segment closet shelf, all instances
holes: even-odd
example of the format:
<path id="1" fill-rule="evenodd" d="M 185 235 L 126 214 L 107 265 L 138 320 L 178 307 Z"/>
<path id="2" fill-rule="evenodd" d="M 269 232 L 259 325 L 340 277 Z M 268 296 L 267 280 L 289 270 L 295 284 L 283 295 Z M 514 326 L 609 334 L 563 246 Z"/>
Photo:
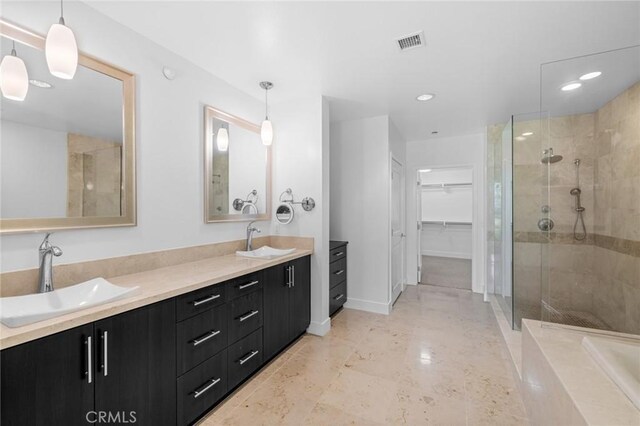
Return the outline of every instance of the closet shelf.
<path id="1" fill-rule="evenodd" d="M 422 221 L 423 224 L 438 224 L 446 227 L 448 225 L 472 225 L 472 222 L 460 221 L 450 221 L 443 220 L 439 221 Z"/>
<path id="2" fill-rule="evenodd" d="M 422 189 L 423 188 L 438 188 L 442 189 L 446 188 L 450 188 L 461 187 L 459 188 L 468 187 L 472 187 L 472 183 L 441 183 L 439 184 L 421 184 Z"/>

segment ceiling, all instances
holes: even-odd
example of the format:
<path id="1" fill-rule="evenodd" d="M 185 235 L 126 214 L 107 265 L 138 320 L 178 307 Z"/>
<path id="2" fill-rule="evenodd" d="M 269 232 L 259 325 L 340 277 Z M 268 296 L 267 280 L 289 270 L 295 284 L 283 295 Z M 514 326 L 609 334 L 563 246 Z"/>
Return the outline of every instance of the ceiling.
<path id="1" fill-rule="evenodd" d="M 330 98 L 333 121 L 388 113 L 407 141 L 431 138 L 433 130 L 444 136 L 481 132 L 487 124 L 505 122 L 511 114 L 537 111 L 540 106 L 540 64 L 548 62 L 613 49 L 640 43 L 640 2 L 329 2 L 102 1 L 86 0 L 91 6 L 260 100 L 264 95 L 257 83 L 263 79 L 276 83 L 269 97 L 274 103 L 320 93 Z M 426 47 L 400 52 L 393 39 L 419 30 L 425 31 Z M 423 93 L 436 93 L 436 99 L 423 103 L 416 102 L 415 97 Z"/>

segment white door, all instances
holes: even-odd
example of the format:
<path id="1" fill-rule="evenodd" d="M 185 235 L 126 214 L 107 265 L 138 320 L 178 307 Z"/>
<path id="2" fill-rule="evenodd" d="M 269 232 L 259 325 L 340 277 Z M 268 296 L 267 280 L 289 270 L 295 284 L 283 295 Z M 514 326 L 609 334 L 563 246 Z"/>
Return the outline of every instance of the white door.
<path id="1" fill-rule="evenodd" d="M 391 246 L 391 283 L 392 303 L 394 303 L 403 290 L 404 280 L 403 268 L 404 262 L 404 237 L 405 239 L 404 226 L 405 209 L 404 200 L 404 170 L 402 165 L 393 158 L 392 163 L 391 178 L 392 182 L 391 189 L 391 233 L 392 237 Z"/>
<path id="2" fill-rule="evenodd" d="M 421 183 L 420 172 L 417 173 L 416 194 L 416 214 L 417 222 L 416 220 L 417 236 L 416 240 L 417 242 L 417 283 L 420 284 L 422 277 L 422 250 L 421 246 L 422 238 L 422 188 Z"/>

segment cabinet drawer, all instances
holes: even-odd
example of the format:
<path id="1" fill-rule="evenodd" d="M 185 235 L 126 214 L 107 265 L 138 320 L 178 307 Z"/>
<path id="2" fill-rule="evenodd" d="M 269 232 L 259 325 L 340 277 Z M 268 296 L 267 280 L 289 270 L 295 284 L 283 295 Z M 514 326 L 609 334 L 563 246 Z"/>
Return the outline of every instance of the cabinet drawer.
<path id="1" fill-rule="evenodd" d="M 224 284 L 220 283 L 177 297 L 176 302 L 176 320 L 181 321 L 187 318 L 191 317 L 212 307 L 220 305 L 225 302 L 224 292 L 225 288 Z"/>
<path id="2" fill-rule="evenodd" d="M 345 258 L 347 254 L 347 246 L 345 245 L 341 247 L 340 247 L 330 250 L 330 259 L 329 257 L 330 262 L 334 262 L 341 259 Z"/>
<path id="3" fill-rule="evenodd" d="M 257 329 L 263 325 L 263 296 L 262 291 L 256 291 L 237 298 L 228 303 L 228 320 L 229 344 L 233 343 Z"/>
<path id="4" fill-rule="evenodd" d="M 227 334 L 228 336 L 226 305 L 222 305 L 208 310 L 177 324 L 177 371 L 179 376 L 224 349 L 227 347 Z"/>
<path id="5" fill-rule="evenodd" d="M 330 290 L 330 315 L 332 315 L 346 302 L 347 298 L 347 282 L 343 282 Z"/>
<path id="6" fill-rule="evenodd" d="M 346 280 L 347 276 L 347 258 L 343 258 L 330 264 L 330 287 L 333 288 L 338 284 Z"/>
<path id="7" fill-rule="evenodd" d="M 262 336 L 262 329 L 260 328 L 238 342 L 228 348 L 228 389 L 231 390 L 261 366 L 263 357 Z"/>
<path id="8" fill-rule="evenodd" d="M 242 295 L 250 293 L 263 287 L 263 273 L 261 271 L 231 280 L 227 285 L 226 294 L 227 300 L 230 300 Z"/>
<path id="9" fill-rule="evenodd" d="M 227 372 L 227 352 L 226 350 L 213 357 L 206 361 L 183 376 L 177 379 L 177 398 L 178 424 L 183 425 L 189 424 L 209 409 L 214 404 L 220 400 L 227 392 L 228 387 Z M 169 404 L 171 401 L 165 401 Z"/>

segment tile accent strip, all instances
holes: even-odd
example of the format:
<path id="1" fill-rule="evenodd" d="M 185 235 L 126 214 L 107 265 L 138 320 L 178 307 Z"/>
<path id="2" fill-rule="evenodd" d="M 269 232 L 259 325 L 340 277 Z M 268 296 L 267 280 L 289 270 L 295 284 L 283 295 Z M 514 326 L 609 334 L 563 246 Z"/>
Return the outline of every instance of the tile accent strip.
<path id="1" fill-rule="evenodd" d="M 640 241 L 631 240 L 597 234 L 588 234 L 586 239 L 582 241 L 575 240 L 572 233 L 556 233 L 552 232 L 548 235 L 541 232 L 515 232 L 515 242 L 548 244 L 546 243 L 558 244 L 592 245 L 609 250 L 635 257 L 640 257 Z"/>

